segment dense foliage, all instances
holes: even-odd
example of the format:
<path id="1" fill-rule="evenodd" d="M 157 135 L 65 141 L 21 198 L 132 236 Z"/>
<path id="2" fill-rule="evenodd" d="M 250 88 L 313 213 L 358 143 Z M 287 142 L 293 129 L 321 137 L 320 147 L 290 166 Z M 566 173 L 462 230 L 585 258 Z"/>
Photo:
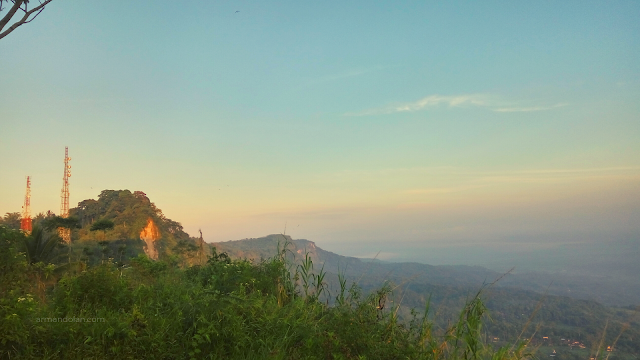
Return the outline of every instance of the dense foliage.
<path id="1" fill-rule="evenodd" d="M 89 199 L 80 202 L 76 208 L 70 209 L 70 215 L 78 219 L 80 226 L 72 235 L 73 240 L 88 241 L 139 239 L 141 230 L 147 225 L 148 218 L 152 220 L 158 227 L 162 237 L 159 241 L 159 245 L 166 251 L 170 252 L 170 249 L 176 245 L 178 241 L 190 239 L 189 235 L 183 231 L 181 224 L 165 217 L 161 210 L 155 206 L 143 192 L 139 191 L 131 192 L 127 190 L 103 190 L 99 195 L 97 200 Z"/>
<path id="2" fill-rule="evenodd" d="M 459 321 L 439 336 L 432 332 L 431 323 L 425 318 L 417 317 L 410 323 L 402 324 L 397 321 L 394 308 L 385 307 L 385 301 L 391 290 L 385 286 L 368 296 L 363 296 L 357 286 L 344 287 L 337 297 L 340 301 L 334 307 L 319 301 L 324 286 L 321 273 L 315 274 L 310 260 L 295 267 L 285 261 L 283 252 L 277 257 L 257 263 L 231 259 L 225 254 L 212 253 L 205 265 L 182 268 L 172 261 L 151 261 L 142 254 L 123 267 L 107 262 L 76 272 L 67 272 L 39 299 L 33 295 L 30 276 L 38 267 L 29 264 L 19 250 L 26 237 L 21 233 L 2 227 L 2 293 L 0 313 L 0 356 L 8 358 L 143 358 L 166 359 L 198 358 L 351 359 L 482 358 L 525 358 L 524 345 L 494 350 L 482 341 L 481 335 L 484 306 L 479 297 L 473 298 L 462 311 Z"/>

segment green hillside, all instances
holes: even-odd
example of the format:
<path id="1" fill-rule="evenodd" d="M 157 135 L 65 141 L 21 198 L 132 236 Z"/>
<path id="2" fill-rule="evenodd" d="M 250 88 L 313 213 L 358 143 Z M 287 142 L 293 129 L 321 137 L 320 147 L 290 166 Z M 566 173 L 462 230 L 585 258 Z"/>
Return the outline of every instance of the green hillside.
<path id="1" fill-rule="evenodd" d="M 73 239 L 80 241 L 94 240 L 98 241 L 105 240 L 139 239 L 141 230 L 146 226 L 148 219 L 152 219 L 159 229 L 162 236 L 160 240 L 164 248 L 169 248 L 180 240 L 189 239 L 189 235 L 184 232 L 181 224 L 165 217 L 160 209 L 155 206 L 143 192 L 137 191 L 132 193 L 128 190 L 105 190 L 100 193 L 97 200 L 90 199 L 80 202 L 77 207 L 70 209 L 70 216 L 76 217 L 79 221 L 81 228 L 74 231 L 72 235 Z M 103 233 L 90 231 L 91 224 L 100 219 L 112 220 L 115 224 L 114 228 Z"/>
<path id="2" fill-rule="evenodd" d="M 174 257 L 174 261 L 181 257 L 185 263 L 194 263 L 202 258 L 198 239 L 190 237 L 184 230 L 180 223 L 167 218 L 143 192 L 124 190 L 103 190 L 96 199 L 89 199 L 79 202 L 78 206 L 70 209 L 70 218 L 76 219 L 76 225 L 71 230 L 71 244 L 65 256 L 69 262 L 82 262 L 93 265 L 110 258 L 118 262 L 122 262 L 135 257 L 147 248 L 147 244 L 141 238 L 141 233 L 151 221 L 156 229 L 158 237 L 153 243 L 160 258 Z M 8 228 L 19 229 L 19 213 L 7 213 L 0 223 Z M 49 212 L 45 214 L 38 214 L 33 221 L 34 226 L 45 227 L 47 222 L 55 219 L 55 214 Z M 93 225 L 100 221 L 112 222 L 113 226 L 103 230 L 92 229 Z"/>

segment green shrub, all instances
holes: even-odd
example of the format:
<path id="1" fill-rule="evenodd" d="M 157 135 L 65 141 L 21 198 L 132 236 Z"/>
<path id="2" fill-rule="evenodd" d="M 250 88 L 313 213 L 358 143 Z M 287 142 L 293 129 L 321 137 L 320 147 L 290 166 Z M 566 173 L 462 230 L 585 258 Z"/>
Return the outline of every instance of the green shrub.
<path id="1" fill-rule="evenodd" d="M 108 263 L 88 269 L 77 276 L 65 277 L 59 281 L 53 294 L 53 306 L 59 316 L 63 317 L 75 311 L 86 311 L 100 309 L 104 308 L 119 311 L 129 311 L 133 303 L 132 293 L 125 278 L 124 279 L 116 267 Z"/>
<path id="2" fill-rule="evenodd" d="M 427 318 L 428 310 L 421 317 L 416 314 L 410 323 L 401 323 L 396 315 L 399 308 L 386 306 L 392 288 L 387 284 L 365 297 L 357 285 L 348 286 L 342 281 L 340 293 L 334 295 L 337 305 L 331 306 L 319 299 L 323 291 L 323 275 L 313 273 L 313 265 L 308 257 L 298 266 L 285 262 L 283 251 L 277 257 L 254 264 L 245 260 L 232 260 L 226 254 L 214 252 L 205 265 L 182 269 L 170 262 L 152 261 L 143 256 L 133 259 L 125 269 L 109 263 L 96 266 L 78 274 L 69 274 L 59 281 L 45 305 L 29 300 L 15 317 L 20 320 L 42 317 L 102 318 L 101 322 L 51 322 L 35 324 L 31 322 L 8 322 L 13 348 L 3 348 L 6 354 L 25 358 L 112 359 L 191 359 L 424 359 L 520 359 L 526 357 L 521 346 L 507 347 L 495 350 L 481 340 L 482 319 L 485 309 L 479 294 L 468 303 L 457 322 L 444 332 L 436 334 Z M 11 301 L 11 296 L 4 294 L 2 301 Z"/>

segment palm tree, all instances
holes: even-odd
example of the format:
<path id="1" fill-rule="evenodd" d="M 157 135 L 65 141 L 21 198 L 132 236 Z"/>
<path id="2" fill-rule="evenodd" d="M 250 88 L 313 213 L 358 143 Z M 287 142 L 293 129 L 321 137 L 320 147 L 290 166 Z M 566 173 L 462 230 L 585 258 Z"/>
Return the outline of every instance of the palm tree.
<path id="1" fill-rule="evenodd" d="M 55 234 L 45 231 L 41 226 L 34 226 L 31 234 L 24 238 L 23 249 L 28 264 L 30 269 L 30 275 L 36 282 L 38 296 L 43 303 L 46 286 L 45 280 L 51 281 L 55 279 L 53 275 L 58 275 L 70 264 L 65 264 L 61 266 L 57 266 L 53 264 L 62 253 L 57 250 L 61 242 L 61 238 Z"/>
<path id="2" fill-rule="evenodd" d="M 23 248 L 26 256 L 27 262 L 31 265 L 41 262 L 45 264 L 51 263 L 57 259 L 60 254 L 56 250 L 61 243 L 60 237 L 54 234 L 49 234 L 44 231 L 44 229 L 38 226 L 34 226 L 31 235 L 24 239 L 24 246 Z"/>

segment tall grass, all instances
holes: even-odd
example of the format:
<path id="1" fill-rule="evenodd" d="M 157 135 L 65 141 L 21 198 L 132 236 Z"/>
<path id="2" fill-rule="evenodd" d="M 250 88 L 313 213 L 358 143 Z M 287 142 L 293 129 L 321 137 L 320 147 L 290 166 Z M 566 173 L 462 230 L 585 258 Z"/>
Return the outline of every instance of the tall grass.
<path id="1" fill-rule="evenodd" d="M 524 341 L 513 345 L 496 348 L 484 341 L 481 333 L 486 311 L 480 290 L 462 309 L 456 323 L 443 331 L 435 331 L 429 316 L 429 301 L 422 314 L 415 312 L 409 322 L 400 322 L 397 316 L 399 305 L 388 306 L 393 287 L 385 283 L 377 290 L 365 296 L 356 283 L 348 285 L 344 274 L 339 274 L 340 289 L 332 296 L 327 290 L 322 269 L 316 273 L 309 253 L 300 264 L 288 262 L 285 243 L 275 257 L 255 263 L 231 259 L 225 254 L 214 251 L 205 264 L 182 269 L 174 262 L 154 262 L 141 255 L 124 268 L 107 261 L 80 273 L 66 275 L 46 295 L 45 303 L 27 300 L 9 304 L 3 301 L 3 315 L 20 305 L 20 326 L 13 330 L 2 329 L 0 336 L 0 358 L 131 359 L 457 359 L 525 359 L 531 357 Z M 61 322 L 42 321 L 48 318 L 101 318 L 103 322 Z M 335 302 L 331 305 L 326 300 L 330 295 Z"/>

